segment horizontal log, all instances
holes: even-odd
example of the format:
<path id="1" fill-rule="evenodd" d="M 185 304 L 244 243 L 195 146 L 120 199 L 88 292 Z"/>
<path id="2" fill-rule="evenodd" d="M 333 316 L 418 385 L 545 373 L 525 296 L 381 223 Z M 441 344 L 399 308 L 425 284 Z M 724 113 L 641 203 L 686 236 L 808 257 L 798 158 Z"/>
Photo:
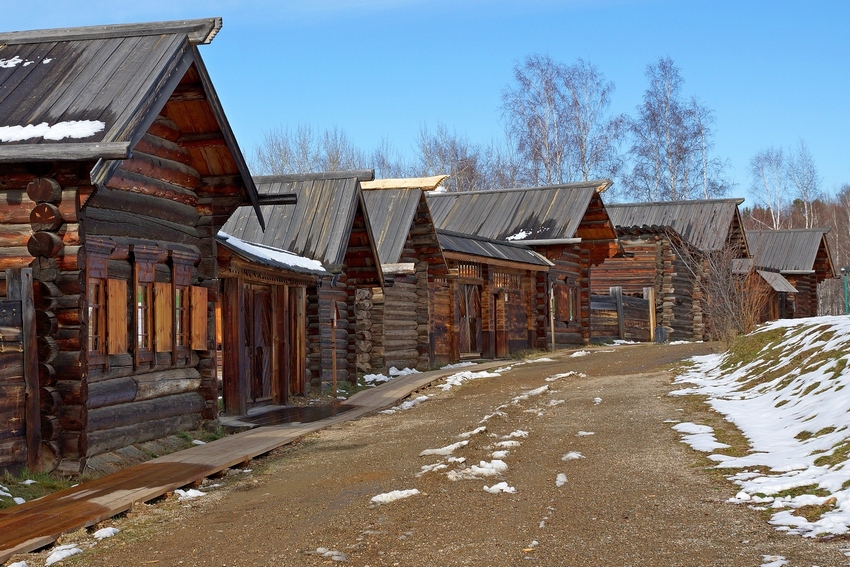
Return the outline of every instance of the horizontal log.
<path id="1" fill-rule="evenodd" d="M 188 393 L 171 396 L 94 409 L 88 413 L 88 428 L 89 434 L 94 431 L 100 431 L 136 425 L 140 426 L 147 422 L 165 418 L 191 414 L 200 414 L 206 406 L 203 397 L 197 393 Z"/>
<path id="2" fill-rule="evenodd" d="M 28 240 L 26 244 L 27 249 L 30 255 L 34 257 L 42 256 L 50 258 L 59 255 L 64 244 L 62 238 L 57 233 L 41 231 L 33 234 Z"/>
<path id="3" fill-rule="evenodd" d="M 39 389 L 40 403 L 40 410 L 42 414 L 47 415 L 57 414 L 61 406 L 61 396 L 56 388 L 48 386 L 44 386 Z"/>
<path id="4" fill-rule="evenodd" d="M 39 384 L 42 386 L 52 386 L 56 381 L 56 372 L 54 367 L 50 364 L 39 363 L 38 368 Z"/>
<path id="5" fill-rule="evenodd" d="M 86 226 L 87 234 L 105 236 L 125 236 L 165 241 L 193 246 L 201 245 L 201 239 L 195 227 L 186 226 L 149 216 L 144 216 L 120 211 L 116 211 L 91 207 L 86 210 Z M 157 211 L 151 211 L 151 215 L 155 215 Z"/>
<path id="6" fill-rule="evenodd" d="M 55 315 L 52 311 L 36 310 L 36 329 L 38 334 L 45 335 L 50 335 L 56 332 L 58 325 L 57 319 Z"/>
<path id="7" fill-rule="evenodd" d="M 37 340 L 37 349 L 39 362 L 50 364 L 54 362 L 60 351 L 58 344 L 52 337 L 39 336 Z"/>
<path id="8" fill-rule="evenodd" d="M 58 380 L 53 387 L 60 393 L 63 404 L 77 405 L 81 405 L 85 404 L 88 397 L 88 383 L 84 380 Z"/>
<path id="9" fill-rule="evenodd" d="M 60 432 L 59 441 L 60 454 L 64 457 L 77 457 L 85 455 L 88 441 L 86 433 L 80 430 L 64 430 Z"/>
<path id="10" fill-rule="evenodd" d="M 57 299 L 61 294 L 58 288 L 55 284 L 50 282 L 33 281 L 33 297 L 35 309 L 45 311 L 52 309 L 56 304 Z"/>
<path id="11" fill-rule="evenodd" d="M 79 352 L 58 352 L 52 363 L 40 363 L 43 364 L 48 364 L 53 367 L 55 375 L 57 380 L 79 380 L 82 375 L 81 353 Z"/>
<path id="12" fill-rule="evenodd" d="M 64 222 L 59 207 L 51 203 L 42 203 L 35 206 L 30 214 L 30 228 L 34 231 L 56 231 Z"/>
<path id="13" fill-rule="evenodd" d="M 62 405 L 58 412 L 57 411 L 61 427 L 65 431 L 82 431 L 86 430 L 89 411 L 85 405 Z M 41 413 L 53 413 L 44 411 Z"/>
<path id="14" fill-rule="evenodd" d="M 49 177 L 39 177 L 28 184 L 26 190 L 27 195 L 32 201 L 39 202 L 60 202 L 62 195 L 62 188 L 58 182 L 54 179 Z"/>
<path id="15" fill-rule="evenodd" d="M 183 225 L 195 226 L 199 218 L 199 214 L 194 206 L 158 196 L 118 189 L 103 188 L 91 199 L 88 206 L 102 209 L 119 211 L 127 213 L 154 216 L 159 219 Z"/>
<path id="16" fill-rule="evenodd" d="M 91 383 L 88 388 L 88 392 L 87 405 L 89 409 L 93 409 L 123 404 L 131 402 L 136 398 L 137 392 L 137 385 L 135 380 L 131 377 L 120 377 Z"/>
<path id="17" fill-rule="evenodd" d="M 27 463 L 27 453 L 26 438 L 22 437 L 16 437 L 7 439 L 0 440 L 0 470 L 17 466 L 23 465 Z"/>
<path id="18" fill-rule="evenodd" d="M 121 167 L 122 170 L 142 175 L 153 180 L 162 180 L 170 184 L 189 189 L 193 189 L 201 185 L 201 177 L 197 170 L 186 164 L 135 151 L 130 159 L 124 160 Z"/>
<path id="19" fill-rule="evenodd" d="M 201 416 L 197 414 L 189 414 L 146 421 L 140 424 L 93 432 L 88 435 L 88 445 L 87 456 L 92 456 L 112 451 L 135 444 L 162 438 L 183 431 L 197 429 L 201 423 Z"/>
<path id="20" fill-rule="evenodd" d="M 158 115 L 147 131 L 150 135 L 167 140 L 171 142 L 176 142 L 182 133 L 176 123 L 162 115 Z"/>
<path id="21" fill-rule="evenodd" d="M 110 179 L 107 184 L 109 188 L 143 194 L 193 206 L 198 202 L 198 195 L 192 190 L 157 179 L 152 179 L 143 175 L 119 169 Z"/>
<path id="22" fill-rule="evenodd" d="M 200 374 L 196 368 L 184 368 L 133 376 L 137 384 L 137 390 L 136 401 L 140 401 L 179 394 L 199 391 L 200 383 Z"/>
<path id="23" fill-rule="evenodd" d="M 54 441 L 58 440 L 61 430 L 59 420 L 57 416 L 53 416 L 41 415 L 41 435 L 43 440 L 50 441 Z"/>
<path id="24" fill-rule="evenodd" d="M 191 165 L 191 154 L 173 140 L 152 134 L 149 130 L 137 144 L 134 150 L 158 157 L 182 163 L 185 165 Z"/>

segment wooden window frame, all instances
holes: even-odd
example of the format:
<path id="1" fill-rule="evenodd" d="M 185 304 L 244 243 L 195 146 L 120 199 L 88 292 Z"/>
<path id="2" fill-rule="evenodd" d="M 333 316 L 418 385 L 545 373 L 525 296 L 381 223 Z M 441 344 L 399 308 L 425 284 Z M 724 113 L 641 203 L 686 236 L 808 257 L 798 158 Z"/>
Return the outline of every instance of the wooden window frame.
<path id="1" fill-rule="evenodd" d="M 175 365 L 180 359 L 189 359 L 192 348 L 192 307 L 191 302 L 192 294 L 191 289 L 193 268 L 199 259 L 199 255 L 194 253 L 180 250 L 172 250 L 170 254 L 172 270 L 173 348 Z M 182 295 L 182 302 L 178 300 Z"/>
<path id="2" fill-rule="evenodd" d="M 132 342 L 135 368 L 148 364 L 155 365 L 154 339 L 154 297 L 153 290 L 155 282 L 155 267 L 160 250 L 155 246 L 145 245 L 132 245 L 133 283 L 133 318 L 132 325 L 134 338 Z M 144 298 L 144 302 L 140 302 L 140 298 Z"/>
<path id="3" fill-rule="evenodd" d="M 114 248 L 114 242 L 102 239 L 93 238 L 84 245 L 85 269 L 85 286 L 83 291 L 85 303 L 81 307 L 82 315 L 86 318 L 84 327 L 86 331 L 85 346 L 86 359 L 89 366 L 108 365 L 107 342 L 107 269 L 109 256 Z"/>
<path id="4" fill-rule="evenodd" d="M 107 278 L 106 283 L 106 306 L 107 328 L 107 355 L 128 353 L 128 337 L 129 331 L 127 317 L 127 280 Z"/>

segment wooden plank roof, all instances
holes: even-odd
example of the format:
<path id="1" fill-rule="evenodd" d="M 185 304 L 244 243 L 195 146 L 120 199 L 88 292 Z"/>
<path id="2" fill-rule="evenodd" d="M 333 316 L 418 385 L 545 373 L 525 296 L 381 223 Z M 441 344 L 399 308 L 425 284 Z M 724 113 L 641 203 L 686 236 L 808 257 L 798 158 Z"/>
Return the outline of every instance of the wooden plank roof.
<path id="1" fill-rule="evenodd" d="M 504 261 L 514 263 L 526 264 L 549 267 L 553 265 L 549 260 L 525 246 L 506 242 L 500 242 L 485 238 L 438 229 L 438 236 L 440 244 L 444 251 Z"/>
<path id="2" fill-rule="evenodd" d="M 423 195 L 421 189 L 393 189 L 391 190 L 371 190 L 363 192 L 365 202 L 376 243 L 381 264 L 391 264 L 399 262 L 415 215 Z"/>
<path id="3" fill-rule="evenodd" d="M 363 205 L 358 176 L 344 177 L 352 172 L 345 172 L 335 175 L 306 175 L 266 176 L 254 177 L 262 201 L 263 196 L 293 193 L 297 195 L 297 205 L 260 205 L 264 216 L 269 221 L 265 232 L 248 207 L 241 207 L 230 217 L 221 230 L 244 241 L 288 251 L 320 262 L 329 269 L 343 264 L 348 243 L 358 205 Z"/>
<path id="4" fill-rule="evenodd" d="M 470 192 L 439 193 L 427 192 L 426 197 L 436 224 L 439 229 L 501 241 L 514 240 L 556 240 L 576 237 L 578 229 L 592 200 L 612 184 L 609 180 L 591 181 L 544 187 Z M 615 237 L 611 226 L 611 238 Z"/>
<path id="5" fill-rule="evenodd" d="M 104 184 L 123 158 L 127 158 L 160 112 L 178 96 L 177 104 L 207 104 L 214 128 L 223 139 L 226 158 L 206 160 L 216 169 L 222 162 L 228 164 L 222 171 L 209 171 L 210 176 L 237 175 L 245 187 L 245 197 L 257 207 L 257 194 L 248 169 L 196 46 L 201 43 L 209 43 L 221 27 L 221 18 L 0 33 L 0 162 L 11 162 L 100 160 L 90 174 L 95 185 Z M 199 84 L 199 90 L 181 95 L 179 89 L 184 81 Z M 208 134 L 208 130 L 198 130 L 199 136 Z"/>
<path id="6" fill-rule="evenodd" d="M 669 227 L 675 230 L 681 238 L 699 250 L 706 251 L 720 250 L 729 242 L 732 231 L 740 231 L 742 226 L 738 206 L 744 199 L 719 199 L 707 200 L 613 204 L 606 205 L 610 218 L 617 227 L 629 228 L 634 227 Z"/>
<path id="7" fill-rule="evenodd" d="M 823 278 L 836 276 L 826 236 L 830 228 L 814 228 L 808 229 L 745 231 L 755 266 L 777 270 L 784 274 L 803 274 L 819 272 Z"/>

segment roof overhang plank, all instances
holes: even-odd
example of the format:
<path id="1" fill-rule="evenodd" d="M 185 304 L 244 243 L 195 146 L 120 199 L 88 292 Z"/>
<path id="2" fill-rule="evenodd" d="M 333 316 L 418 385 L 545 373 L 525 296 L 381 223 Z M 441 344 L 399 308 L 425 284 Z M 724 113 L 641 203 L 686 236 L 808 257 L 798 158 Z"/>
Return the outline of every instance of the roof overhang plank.
<path id="1" fill-rule="evenodd" d="M 185 34 L 191 44 L 209 44 L 217 34 L 222 26 L 222 17 L 142 23 L 75 27 L 11 32 L 0 33 L 0 44 L 12 45 L 60 41 L 90 40 L 152 35 L 179 34 Z"/>
<path id="2" fill-rule="evenodd" d="M 455 252 L 444 250 L 444 256 L 448 259 L 486 264 L 496 266 L 521 270 L 538 271 L 549 271 L 550 265 L 543 265 L 508 261 L 485 256 L 480 256 L 469 254 Z"/>
<path id="3" fill-rule="evenodd" d="M 4 145 L 0 151 L 0 163 L 18 162 L 73 161 L 82 161 L 103 159 L 110 160 L 119 160 L 129 158 L 131 145 L 129 142 L 111 142 L 107 143 L 75 143 Z"/>

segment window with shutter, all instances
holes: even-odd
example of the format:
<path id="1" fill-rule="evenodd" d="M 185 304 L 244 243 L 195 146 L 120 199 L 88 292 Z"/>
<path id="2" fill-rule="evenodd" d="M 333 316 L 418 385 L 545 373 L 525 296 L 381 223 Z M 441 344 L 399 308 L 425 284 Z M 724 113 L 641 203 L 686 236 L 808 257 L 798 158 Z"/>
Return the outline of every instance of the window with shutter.
<path id="1" fill-rule="evenodd" d="M 173 322 L 174 318 L 172 288 L 172 284 L 165 282 L 156 282 L 154 285 L 154 343 L 156 352 L 173 352 Z"/>
<path id="2" fill-rule="evenodd" d="M 107 279 L 106 294 L 107 338 L 107 354 L 122 354 L 128 351 L 127 297 L 127 280 Z"/>
<path id="3" fill-rule="evenodd" d="M 208 314 L 208 292 L 207 288 L 196 286 L 191 287 L 190 313 L 191 325 L 191 350 L 208 350 L 207 342 L 208 324 L 209 319 Z"/>

